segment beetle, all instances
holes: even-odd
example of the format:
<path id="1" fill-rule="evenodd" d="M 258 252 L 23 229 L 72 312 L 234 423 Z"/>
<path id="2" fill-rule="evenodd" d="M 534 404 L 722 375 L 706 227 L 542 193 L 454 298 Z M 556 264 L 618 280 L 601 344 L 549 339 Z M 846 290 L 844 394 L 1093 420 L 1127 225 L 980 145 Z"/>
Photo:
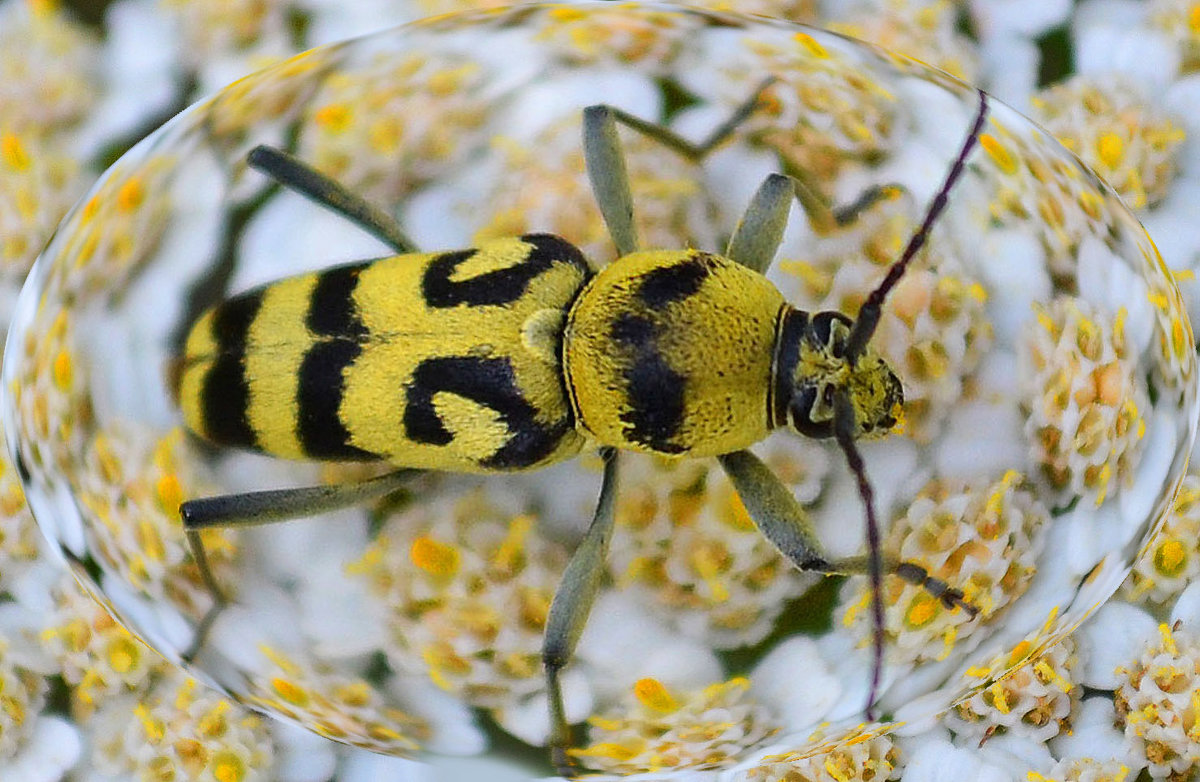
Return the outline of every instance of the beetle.
<path id="1" fill-rule="evenodd" d="M 197 630 L 197 645 L 226 599 L 209 570 L 198 532 L 207 527 L 259 524 L 332 510 L 390 494 L 422 470 L 486 473 L 533 470 L 596 446 L 604 459 L 603 477 L 594 518 L 566 568 L 548 614 L 542 655 L 550 705 L 552 761 L 563 774 L 571 772 L 569 730 L 558 676 L 571 658 L 600 584 L 613 523 L 621 450 L 679 458 L 716 457 L 758 528 L 799 570 L 868 576 L 872 587 L 874 666 L 866 712 L 872 710 L 881 677 L 883 642 L 882 578 L 886 572 L 923 587 L 949 608 L 977 612 L 960 590 L 930 576 L 919 564 L 892 560 L 881 553 L 873 496 L 856 440 L 887 435 L 896 425 L 904 396 L 901 381 L 870 344 L 887 296 L 926 241 L 983 130 L 989 102 L 982 90 L 972 127 L 904 250 L 853 318 L 836 310 L 811 313 L 792 307 L 764 274 L 778 250 L 793 197 L 805 202 L 802 182 L 779 172 L 765 177 L 721 255 L 695 249 L 639 250 L 634 227 L 632 195 L 616 125 L 623 124 L 696 162 L 721 143 L 754 111 L 771 78 L 700 144 L 604 103 L 583 109 L 583 152 L 590 185 L 618 257 L 598 272 L 570 242 L 548 233 L 501 238 L 461 251 L 421 253 L 392 217 L 284 151 L 260 145 L 248 157 L 249 165 L 375 234 L 397 254 L 279 280 L 230 297 L 196 319 L 179 358 L 176 391 L 187 427 L 213 443 L 298 459 L 383 461 L 398 469 L 367 481 L 211 497 L 183 502 L 180 515 L 198 565 L 217 602 Z M 866 519 L 867 555 L 840 559 L 827 558 L 793 495 L 748 448 L 783 425 L 806 437 L 835 440 L 857 481 Z M 878 187 L 835 216 L 844 223 L 888 192 Z"/>

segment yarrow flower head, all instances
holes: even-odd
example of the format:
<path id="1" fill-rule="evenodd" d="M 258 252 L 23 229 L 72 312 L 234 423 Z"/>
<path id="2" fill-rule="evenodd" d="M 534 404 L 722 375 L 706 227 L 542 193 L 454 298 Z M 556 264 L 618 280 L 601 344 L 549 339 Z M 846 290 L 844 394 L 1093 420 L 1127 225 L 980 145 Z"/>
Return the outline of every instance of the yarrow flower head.
<path id="1" fill-rule="evenodd" d="M 819 731 L 810 738 L 807 746 L 793 751 L 767 756 L 746 772 L 746 778 L 752 782 L 876 782 L 900 778 L 902 767 L 900 750 L 886 731 L 861 725 L 839 736 L 830 739 Z"/>
<path id="2" fill-rule="evenodd" d="M 256 782 L 274 778 L 275 746 L 267 723 L 260 717 L 202 687 L 179 672 L 174 672 L 140 694 L 110 699 L 101 704 L 93 724 L 90 766 L 115 778 L 146 780 L 155 779 L 213 779 L 234 782 Z"/>
<path id="3" fill-rule="evenodd" d="M 1145 429 L 1143 413 L 1149 406 L 1124 330 L 1125 309 L 1110 315 L 1083 299 L 1060 295 L 1047 306 L 1035 305 L 1036 319 L 1030 321 L 1019 349 L 1022 406 L 1027 414 L 1025 432 L 1032 445 L 1032 456 L 1042 475 L 1066 502 L 1077 496 L 1100 506 L 1113 488 L 1131 480 Z"/>
<path id="4" fill-rule="evenodd" d="M 933 258 L 926 252 L 921 267 L 909 270 L 889 296 L 873 343 L 904 383 L 904 434 L 924 444 L 936 436 L 948 410 L 964 394 L 964 385 L 992 343 L 992 325 L 986 314 L 987 292 L 977 281 L 953 272 L 953 260 Z M 898 255 L 912 228 L 903 215 L 882 213 L 865 217 L 852 229 L 863 236 L 860 247 L 824 254 L 780 261 L 780 273 L 786 276 L 785 284 L 798 285 L 799 304 L 815 309 L 829 309 L 855 313 Z M 937 274 L 929 268 L 938 266 L 949 267 Z"/>
<path id="5" fill-rule="evenodd" d="M 50 682 L 43 676 L 20 666 L 8 652 L 8 644 L 0 640 L 0 762 L 13 758 L 30 738 L 32 728 L 45 703 Z"/>
<path id="6" fill-rule="evenodd" d="M 420 718 L 384 703 L 379 691 L 363 679 L 331 670 L 327 666 L 299 661 L 276 649 L 260 646 L 259 651 L 267 663 L 258 675 L 251 677 L 248 688 L 248 703 L 311 726 L 321 736 L 374 752 L 405 756 L 415 753 L 430 736 L 430 727 Z"/>
<path id="7" fill-rule="evenodd" d="M 487 142 L 482 126 L 488 114 L 479 89 L 487 83 L 485 64 L 463 55 L 453 58 L 415 53 L 402 58 L 381 59 L 356 69 L 346 68 L 324 79 L 315 94 L 305 102 L 306 114 L 297 152 L 308 163 L 374 204 L 391 204 L 423 184 L 456 170 Z"/>
<path id="8" fill-rule="evenodd" d="M 567 560 L 566 550 L 538 535 L 535 517 L 522 511 L 519 503 L 486 485 L 455 498 L 429 498 L 390 517 L 361 560 L 352 567 L 352 574 L 365 579 L 386 613 L 389 634 L 388 659 L 397 670 L 426 674 L 441 688 L 477 706 L 496 709 L 511 706 L 523 698 L 544 689 L 541 655 L 542 639 L 550 603 Z"/>
<path id="9" fill-rule="evenodd" d="M 1173 600 L 1200 574 L 1200 476 L 1190 472 L 1184 479 L 1175 498 L 1174 505 L 1163 526 L 1151 541 L 1148 550 L 1137 561 L 1129 578 L 1122 587 L 1123 594 L 1131 600 L 1140 600 L 1161 605 Z"/>
<path id="10" fill-rule="evenodd" d="M 480 207 L 483 218 L 475 238 L 480 240 L 545 230 L 570 238 L 589 258 L 610 259 L 615 252 L 585 174 L 583 153 L 578 142 L 582 132 L 579 112 L 572 112 L 569 117 L 556 121 L 527 140 L 501 135 L 492 141 L 499 154 L 500 166 Z M 661 144 L 640 134 L 624 134 L 622 143 L 632 195 L 639 207 L 634 214 L 638 233 L 646 247 L 715 246 L 716 238 L 711 234 L 712 206 L 706 199 L 701 169 L 679 155 L 664 151 Z"/>
<path id="11" fill-rule="evenodd" d="M 66 129 L 80 122 L 94 106 L 99 95 L 97 39 L 83 27 L 73 21 L 57 2 L 8 2 L 0 5 L 0 117 L 9 130 L 48 134 Z"/>
<path id="12" fill-rule="evenodd" d="M 991 736 L 999 730 L 1043 741 L 1070 730 L 1072 714 L 1082 695 L 1082 688 L 1073 681 L 1072 674 L 1078 663 L 1074 640 L 1067 638 L 1027 661 L 959 704 L 947 715 L 946 723 L 956 734 L 981 739 Z"/>
<path id="13" fill-rule="evenodd" d="M 72 713 L 77 719 L 90 721 L 98 708 L 115 698 L 139 691 L 171 668 L 166 661 L 123 627 L 72 578 L 64 575 L 52 594 L 55 604 L 53 615 L 46 618 L 40 640 L 43 647 L 56 661 L 63 679 L 71 686 Z"/>
<path id="14" fill-rule="evenodd" d="M 1059 760 L 1046 776 L 1032 771 L 1028 775 L 1029 782 L 1132 782 L 1133 776 L 1130 768 L 1117 760 L 1097 760 L 1089 758 Z"/>
<path id="15" fill-rule="evenodd" d="M 834 183 L 844 164 L 858 160 L 866 160 L 883 152 L 896 124 L 894 98 L 859 69 L 847 66 L 838 52 L 831 51 L 807 33 L 797 32 L 793 38 L 796 45 L 784 47 L 775 42 L 746 40 L 740 57 L 723 68 L 728 77 L 728 102 L 732 106 L 742 103 L 762 73 L 778 74 L 780 79 L 763 93 L 758 110 L 746 120 L 742 132 L 747 138 L 777 153 L 787 168 L 804 173 L 810 183 Z M 711 52 L 697 52 L 697 56 L 711 56 Z"/>
<path id="16" fill-rule="evenodd" d="M 164 0 L 161 5 L 165 14 L 174 20 L 183 38 L 180 49 L 187 63 L 195 67 L 205 62 L 249 49 L 265 38 L 282 37 L 288 21 L 286 4 L 277 0 Z"/>
<path id="17" fill-rule="evenodd" d="M 1164 624 L 1160 628 L 1160 638 L 1143 651 L 1130 665 L 1118 672 L 1120 683 L 1115 696 L 1116 711 L 1123 721 L 1126 736 L 1137 741 L 1149 764 L 1149 774 L 1154 779 L 1186 779 L 1200 762 L 1200 637 L 1190 628 L 1171 628 Z"/>
<path id="18" fill-rule="evenodd" d="M 925 487 L 900 518 L 895 520 L 883 543 L 883 552 L 899 561 L 920 565 L 932 576 L 963 590 L 966 601 L 980 609 L 980 616 L 973 618 L 962 609 L 949 609 L 923 588 L 898 578 L 885 579 L 882 595 L 890 658 L 910 663 L 944 659 L 957 645 L 977 632 L 1026 591 L 1036 571 L 1036 560 L 1042 545 L 1040 531 L 1050 516 L 1018 473 L 1010 472 L 1000 480 L 980 488 L 952 489 L 936 481 Z M 854 626 L 865 644 L 873 631 L 869 611 L 864 610 L 873 596 L 868 585 L 854 579 L 844 587 L 840 613 L 847 626 Z"/>
<path id="19" fill-rule="evenodd" d="M 32 132 L 7 131 L 0 127 L 0 288 L 15 291 L 22 281 L 61 218 L 82 193 L 82 183 L 78 163 L 54 140 L 40 138 Z"/>
<path id="20" fill-rule="evenodd" d="M 1149 21 L 1153 28 L 1163 31 L 1174 41 L 1180 52 L 1182 72 L 1186 74 L 1200 70 L 1200 7 L 1192 0 L 1149 0 L 1146 11 Z"/>
<path id="21" fill-rule="evenodd" d="M 750 684 L 747 679 L 737 678 L 711 685 L 697 692 L 672 692 L 657 679 L 640 679 L 620 706 L 605 715 L 589 718 L 589 742 L 587 746 L 571 751 L 571 755 L 590 768 L 604 772 L 621 774 L 686 769 L 718 769 L 733 765 L 746 750 L 765 741 L 777 730 L 769 711 L 750 697 Z"/>
<path id="22" fill-rule="evenodd" d="M 1185 135 L 1183 128 L 1164 111 L 1153 104 L 1136 82 L 1107 75 L 1103 78 L 1080 76 L 1042 91 L 1033 100 L 1037 118 L 1063 145 L 1074 152 L 1122 196 L 1132 209 L 1142 209 L 1154 205 L 1164 197 L 1176 173 Z"/>
<path id="23" fill-rule="evenodd" d="M 618 529 L 608 561 L 618 588 L 627 589 L 682 632 L 720 648 L 747 646 L 763 640 L 790 598 L 796 597 L 815 581 L 816 576 L 799 573 L 758 530 L 722 471 L 714 461 L 668 462 L 642 456 L 631 456 L 617 510 Z M 816 499 L 828 468 L 828 458 L 821 447 L 786 436 L 771 440 L 765 461 L 802 501 Z"/>
<path id="24" fill-rule="evenodd" d="M 839 17 L 826 25 L 829 29 L 875 44 L 889 51 L 919 60 L 970 83 L 976 83 L 979 69 L 978 56 L 972 44 L 959 29 L 959 9 L 953 2 L 918 0 L 877 0 L 854 9 L 850 14 Z"/>
<path id="25" fill-rule="evenodd" d="M 213 600 L 196 566 L 185 537 L 178 510 L 183 499 L 213 493 L 198 460 L 192 458 L 182 430 L 174 429 L 155 441 L 145 432 L 114 428 L 110 431 L 95 433 L 85 451 L 78 474 L 77 496 L 95 520 L 91 543 L 95 557 L 134 588 L 151 598 L 185 608 L 191 617 L 201 617 Z M 209 567 L 218 577 L 228 568 L 235 552 L 229 533 L 218 529 L 202 533 Z"/>

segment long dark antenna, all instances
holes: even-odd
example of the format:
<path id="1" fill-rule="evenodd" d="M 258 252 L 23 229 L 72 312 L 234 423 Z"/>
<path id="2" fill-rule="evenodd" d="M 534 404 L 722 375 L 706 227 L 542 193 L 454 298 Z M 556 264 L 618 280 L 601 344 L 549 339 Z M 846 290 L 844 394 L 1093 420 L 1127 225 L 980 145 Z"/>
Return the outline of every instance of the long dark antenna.
<path id="1" fill-rule="evenodd" d="M 844 390 L 834 396 L 834 432 L 837 443 L 844 453 L 849 467 L 856 479 L 866 515 L 866 533 L 868 552 L 868 573 L 872 595 L 871 606 L 873 626 L 873 669 L 866 711 L 868 719 L 874 719 L 874 706 L 881 678 L 884 648 L 884 613 L 882 597 L 883 566 L 879 525 L 875 514 L 872 489 L 865 470 L 864 462 L 855 444 L 854 431 L 856 418 L 852 402 Z"/>
<path id="2" fill-rule="evenodd" d="M 985 121 L 988 108 L 987 95 L 981 90 L 977 90 L 980 100 L 974 122 L 958 154 L 941 187 L 930 204 L 921 225 L 914 232 L 900 257 L 892 266 L 879 286 L 873 290 L 859 310 L 854 325 L 848 338 L 845 353 L 846 359 L 852 366 L 865 349 L 879 322 L 885 298 L 905 272 L 908 264 L 924 245 L 932 227 L 948 202 L 949 193 L 964 172 L 966 161 L 977 142 Z"/>

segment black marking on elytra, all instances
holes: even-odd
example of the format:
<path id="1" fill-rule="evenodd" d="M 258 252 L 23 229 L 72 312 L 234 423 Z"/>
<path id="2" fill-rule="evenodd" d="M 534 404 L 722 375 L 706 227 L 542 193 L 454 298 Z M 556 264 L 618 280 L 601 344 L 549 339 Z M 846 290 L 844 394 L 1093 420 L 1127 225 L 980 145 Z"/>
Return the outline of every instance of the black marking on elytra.
<path id="1" fill-rule="evenodd" d="M 525 257 L 514 265 L 459 280 L 451 279 L 459 266 L 477 253 L 476 249 L 444 253 L 433 258 L 429 263 L 422 280 L 422 295 L 430 307 L 445 308 L 463 304 L 471 306 L 504 305 L 517 301 L 524 295 L 531 281 L 555 265 L 563 263 L 578 267 L 586 273 L 591 273 L 586 260 L 578 249 L 559 237 L 548 234 L 529 234 L 520 238 L 531 246 Z"/>
<path id="2" fill-rule="evenodd" d="M 299 368 L 296 396 L 297 410 L 296 435 L 305 453 L 315 459 L 342 460 L 362 460 L 378 457 L 350 443 L 351 435 L 338 414 L 344 391 L 345 370 L 353 364 L 363 351 L 359 342 L 340 339 L 318 342 L 306 353 Z"/>
<path id="3" fill-rule="evenodd" d="M 361 272 L 371 262 L 361 262 L 327 269 L 319 274 L 309 299 L 305 325 L 318 340 L 305 354 L 298 369 L 296 397 L 297 409 L 295 433 L 305 453 L 316 459 L 359 460 L 373 458 L 373 454 L 350 444 L 351 435 L 338 414 L 344 390 L 345 372 L 359 357 L 368 331 L 362 321 L 353 295 Z"/>
<path id="4" fill-rule="evenodd" d="M 683 261 L 650 270 L 643 275 L 637 293 L 642 302 L 652 309 L 657 309 L 674 302 L 683 300 L 695 294 L 712 271 L 712 256 L 704 253 L 695 253 Z"/>
<path id="5" fill-rule="evenodd" d="M 363 324 L 353 297 L 361 271 L 368 266 L 369 262 L 335 267 L 321 272 L 318 276 L 310 298 L 306 321 L 307 328 L 315 335 L 361 339 L 367 337 L 367 330 Z"/>
<path id="6" fill-rule="evenodd" d="M 248 419 L 249 386 L 244 363 L 249 330 L 261 307 L 263 295 L 262 290 L 254 290 L 228 300 L 217 308 L 214 314 L 211 332 L 217 346 L 216 355 L 204 379 L 201 397 L 205 435 L 218 444 L 253 448 L 258 441 Z"/>
<path id="7" fill-rule="evenodd" d="M 415 368 L 409 388 L 403 419 L 406 437 L 416 442 L 434 445 L 448 445 L 453 439 L 453 433 L 447 428 L 434 407 L 433 396 L 439 393 L 450 393 L 473 401 L 495 411 L 509 431 L 509 438 L 492 455 L 479 461 L 480 466 L 491 469 L 520 469 L 538 463 L 551 453 L 572 425 L 568 419 L 548 427 L 536 420 L 536 409 L 522 396 L 510 358 L 504 357 L 482 357 L 452 356 L 425 359 Z"/>

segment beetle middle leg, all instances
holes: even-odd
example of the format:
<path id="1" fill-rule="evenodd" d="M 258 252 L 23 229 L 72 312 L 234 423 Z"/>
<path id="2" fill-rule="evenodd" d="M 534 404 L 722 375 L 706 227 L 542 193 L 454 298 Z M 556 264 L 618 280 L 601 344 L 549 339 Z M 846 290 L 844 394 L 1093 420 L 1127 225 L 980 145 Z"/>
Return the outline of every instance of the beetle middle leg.
<path id="1" fill-rule="evenodd" d="M 584 538 L 576 548 L 565 570 L 550 607 L 546 623 L 542 654 L 550 708 L 551 730 L 549 739 L 552 761 L 560 775 L 570 777 L 573 773 L 573 765 L 568 755 L 571 744 L 570 728 L 566 717 L 559 675 L 570 660 L 584 627 L 605 572 L 604 564 L 613 530 L 618 482 L 619 455 L 614 448 L 605 448 L 600 451 L 605 463 L 602 485 L 594 517 Z"/>

